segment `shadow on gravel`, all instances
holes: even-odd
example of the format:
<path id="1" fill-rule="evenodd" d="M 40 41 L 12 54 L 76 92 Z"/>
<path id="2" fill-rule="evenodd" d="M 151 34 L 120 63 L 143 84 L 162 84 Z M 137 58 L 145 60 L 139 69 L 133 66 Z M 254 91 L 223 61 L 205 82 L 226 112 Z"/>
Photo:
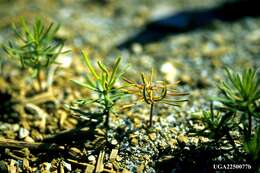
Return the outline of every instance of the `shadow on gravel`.
<path id="1" fill-rule="evenodd" d="M 125 49 L 130 47 L 134 43 L 138 43 L 143 45 L 152 42 L 159 41 L 167 36 L 186 32 L 194 30 L 200 28 L 209 24 L 216 20 L 227 22 L 231 22 L 235 21 L 244 17 L 256 17 L 260 16 L 260 9 L 259 11 L 260 1 L 258 0 L 237 0 L 235 1 L 227 2 L 219 6 L 213 8 L 192 10 L 188 11 L 183 11 L 161 19 L 148 23 L 145 28 L 135 35 L 126 40 L 122 43 L 116 47 L 120 49 Z"/>

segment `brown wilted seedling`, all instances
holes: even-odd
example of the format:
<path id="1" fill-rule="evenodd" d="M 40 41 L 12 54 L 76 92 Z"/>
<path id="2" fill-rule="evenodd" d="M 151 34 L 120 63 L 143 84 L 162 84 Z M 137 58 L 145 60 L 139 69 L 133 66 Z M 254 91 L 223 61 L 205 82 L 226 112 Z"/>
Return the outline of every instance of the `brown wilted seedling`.
<path id="1" fill-rule="evenodd" d="M 158 103 L 161 103 L 173 106 L 180 106 L 179 103 L 181 102 L 188 101 L 185 99 L 172 99 L 172 97 L 176 97 L 185 96 L 189 94 L 187 93 L 178 93 L 174 88 L 178 83 L 178 82 L 171 84 L 167 84 L 167 82 L 165 81 L 159 81 L 153 82 L 153 69 L 150 76 L 151 77 L 146 76 L 142 72 L 141 77 L 142 82 L 140 84 L 132 81 L 128 79 L 124 78 L 124 82 L 125 80 L 129 85 L 130 83 L 130 87 L 128 87 L 127 92 L 133 94 L 137 95 L 138 99 L 145 102 L 146 104 L 150 105 L 150 112 L 149 127 L 151 127 L 152 126 L 154 105 Z"/>

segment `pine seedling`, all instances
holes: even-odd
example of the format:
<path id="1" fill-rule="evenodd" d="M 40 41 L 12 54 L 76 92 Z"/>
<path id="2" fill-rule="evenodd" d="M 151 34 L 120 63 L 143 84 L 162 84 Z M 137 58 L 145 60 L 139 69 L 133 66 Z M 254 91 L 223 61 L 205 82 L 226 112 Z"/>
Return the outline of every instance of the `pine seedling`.
<path id="1" fill-rule="evenodd" d="M 178 82 L 173 84 L 167 84 L 166 81 L 161 81 L 153 82 L 153 69 L 150 76 L 151 77 L 145 76 L 142 72 L 141 77 L 142 82 L 139 84 L 125 78 L 124 80 L 129 84 L 130 84 L 130 88 L 127 89 L 127 92 L 137 95 L 139 100 L 143 101 L 147 104 L 150 105 L 149 127 L 151 127 L 152 126 L 153 118 L 154 105 L 157 103 L 161 103 L 173 106 L 180 106 L 179 103 L 181 102 L 188 101 L 185 99 L 173 99 L 169 97 L 172 97 L 185 96 L 189 94 L 185 93 L 177 93 L 175 89 L 172 88 L 175 87 Z"/>
<path id="2" fill-rule="evenodd" d="M 219 86 L 220 91 L 222 92 L 224 96 L 215 99 L 219 101 L 230 110 L 234 111 L 235 112 L 239 111 L 242 112 L 241 121 L 241 122 L 247 129 L 245 127 L 244 132 L 244 137 L 249 140 L 251 136 L 252 128 L 252 118 L 257 116 L 257 114 L 259 115 L 256 110 L 257 110 L 257 101 L 259 101 L 260 97 L 260 91 L 259 82 L 260 82 L 257 76 L 257 71 L 252 69 L 248 69 L 243 72 L 242 74 L 233 72 L 229 69 L 226 69 L 228 80 L 224 82 L 222 82 Z M 247 117 L 247 125 L 243 119 L 243 117 Z"/>
<path id="3" fill-rule="evenodd" d="M 117 100 L 126 95 L 126 93 L 124 92 L 119 88 L 115 86 L 116 83 L 124 73 L 125 69 L 120 71 L 119 67 L 121 59 L 122 58 L 117 58 L 112 68 L 112 69 L 107 68 L 101 61 L 98 61 L 97 64 L 99 68 L 99 72 L 98 70 L 97 72 L 90 62 L 90 60 L 86 52 L 82 51 L 85 63 L 89 71 L 90 72 L 85 75 L 85 82 L 81 82 L 76 80 L 73 80 L 75 83 L 97 94 L 99 98 L 95 99 L 87 98 L 78 100 L 78 103 L 83 104 L 90 104 L 95 103 L 101 106 L 102 110 L 101 115 L 106 116 L 105 117 L 105 121 L 104 123 L 105 127 L 109 127 L 109 123 L 110 115 L 111 111 Z M 89 115 L 93 115 L 93 113 L 91 114 L 85 113 L 83 114 L 87 116 Z M 100 115 L 99 113 L 98 113 L 94 115 Z M 71 109 L 75 111 L 77 109 Z"/>
<path id="4" fill-rule="evenodd" d="M 216 144 L 223 144 L 223 141 L 220 139 L 226 138 L 236 151 L 236 146 L 234 141 L 231 135 L 231 131 L 237 126 L 234 119 L 235 115 L 235 113 L 231 111 L 227 112 L 222 115 L 222 113 L 218 111 L 214 111 L 213 107 L 213 103 L 211 102 L 209 111 L 204 111 L 200 114 L 198 115 L 194 114 L 192 118 L 193 121 L 203 125 L 203 128 L 198 130 L 199 129 L 195 129 L 192 125 L 191 130 L 191 132 L 194 132 L 196 136 L 197 135 L 202 136 L 208 138 Z"/>
<path id="5" fill-rule="evenodd" d="M 16 58 L 20 60 L 22 68 L 27 68 L 32 69 L 33 73 L 32 72 L 32 77 L 37 79 L 40 90 L 42 91 L 43 89 L 40 75 L 41 71 L 45 72 L 47 76 L 48 69 L 51 64 L 55 63 L 56 58 L 62 53 L 63 43 L 59 41 L 59 42 L 55 41 L 55 36 L 60 26 L 52 23 L 47 26 L 45 26 L 42 20 L 38 18 L 30 29 L 28 25 L 24 18 L 21 18 L 21 28 L 17 28 L 16 25 L 13 25 L 13 29 L 16 35 L 16 40 L 12 41 L 9 41 L 9 44 L 3 47 L 4 51 L 12 58 Z"/>

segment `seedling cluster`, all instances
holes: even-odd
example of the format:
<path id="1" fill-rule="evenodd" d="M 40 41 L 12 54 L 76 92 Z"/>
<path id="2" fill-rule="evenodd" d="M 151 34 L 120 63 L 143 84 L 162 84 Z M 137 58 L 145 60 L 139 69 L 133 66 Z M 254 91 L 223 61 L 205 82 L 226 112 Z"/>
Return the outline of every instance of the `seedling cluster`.
<path id="1" fill-rule="evenodd" d="M 40 90 L 43 90 L 42 84 L 42 80 L 40 76 L 42 71 L 46 73 L 48 69 L 55 61 L 58 56 L 62 53 L 63 43 L 55 41 L 55 36 L 60 26 L 52 23 L 46 27 L 40 19 L 37 19 L 31 29 L 23 18 L 21 20 L 21 30 L 17 29 L 14 24 L 13 27 L 17 37 L 17 40 L 8 42 L 10 43 L 4 46 L 3 48 L 10 57 L 19 59 L 21 64 L 22 68 L 29 68 L 33 70 L 33 74 L 32 76 L 37 78 L 38 83 Z M 137 94 L 131 92 L 131 89 L 127 89 L 126 85 L 119 88 L 114 85 L 120 80 L 126 69 L 120 70 L 119 66 L 120 64 L 121 58 L 117 58 L 111 70 L 100 61 L 96 62 L 100 70 L 97 71 L 92 64 L 86 52 L 82 51 L 84 61 L 89 71 L 85 76 L 85 83 L 77 80 L 73 80 L 75 83 L 90 90 L 98 95 L 98 99 L 86 98 L 77 100 L 77 104 L 91 104 L 96 103 L 102 107 L 102 111 L 93 113 L 85 113 L 82 111 L 71 106 L 67 106 L 72 110 L 83 113 L 85 115 L 93 115 L 97 116 L 100 115 L 105 116 L 104 126 L 109 127 L 109 119 L 111 111 L 117 100 L 128 94 Z M 152 126 L 153 108 L 155 103 L 160 102 L 171 105 L 177 106 L 176 102 L 181 102 L 186 100 L 171 100 L 165 97 L 170 96 L 182 96 L 187 94 L 176 93 L 169 88 L 173 85 L 166 84 L 166 82 L 160 82 L 155 85 L 152 83 L 153 77 L 152 73 L 149 82 L 143 74 L 141 74 L 143 84 L 135 84 L 129 80 L 126 80 L 131 87 L 135 87 L 140 91 L 145 102 L 150 105 L 150 121 L 149 126 Z M 159 95 L 155 94 L 160 90 L 161 90 Z"/>
<path id="2" fill-rule="evenodd" d="M 222 106 L 214 108 L 212 102 L 211 105 L 210 111 L 204 111 L 201 116 L 195 116 L 194 120 L 202 123 L 204 128 L 201 130 L 191 130 L 196 135 L 203 136 L 211 139 L 210 145 L 215 147 L 218 146 L 227 146 L 231 143 L 232 149 L 228 151 L 222 151 L 225 152 L 229 152 L 233 151 L 235 156 L 239 157 L 242 154 L 238 151 L 241 149 L 241 145 L 237 145 L 235 141 L 238 140 L 243 144 L 242 146 L 247 154 L 249 160 L 255 163 L 259 162 L 260 156 L 260 138 L 259 121 L 260 117 L 259 108 L 260 90 L 259 83 L 259 79 L 257 75 L 257 71 L 252 69 L 248 69 L 240 73 L 236 73 L 229 69 L 226 69 L 227 76 L 227 80 L 218 85 L 218 87 L 223 96 L 219 97 L 211 98 L 215 101 L 222 103 Z M 239 136 L 233 136 L 234 132 L 239 134 Z M 230 143 L 225 143 L 225 139 Z M 258 167 L 255 165 L 256 169 Z"/>
<path id="3" fill-rule="evenodd" d="M 153 126 L 152 125 L 154 103 L 161 102 L 170 105 L 174 106 L 178 106 L 177 102 L 182 102 L 187 100 L 172 100 L 167 97 L 172 96 L 181 96 L 188 95 L 185 93 L 176 93 L 174 89 L 169 89 L 174 85 L 170 84 L 166 84 L 166 82 L 158 82 L 158 84 L 152 84 L 153 76 L 153 71 L 148 82 L 147 78 L 141 73 L 142 84 L 138 84 L 131 81 L 125 78 L 124 79 L 127 83 L 119 87 L 115 86 L 115 83 L 119 81 L 126 69 L 125 67 L 122 71 L 119 68 L 120 58 L 116 59 L 111 71 L 102 62 L 98 61 L 97 64 L 99 68 L 99 74 L 91 64 L 88 56 L 85 51 L 82 52 L 86 66 L 88 67 L 89 73 L 85 76 L 86 82 L 82 82 L 75 80 L 73 80 L 75 83 L 92 91 L 98 94 L 98 99 L 81 99 L 76 102 L 82 104 L 87 104 L 96 103 L 102 106 L 103 109 L 101 113 L 94 113 L 94 115 L 101 115 L 105 116 L 105 120 L 104 125 L 109 128 L 109 118 L 112 107 L 115 105 L 116 101 L 127 95 L 132 94 L 138 95 L 139 99 L 146 101 L 144 102 L 150 105 L 150 114 L 149 127 Z M 77 109 L 70 106 L 69 107 L 73 110 L 77 112 L 81 112 Z M 93 115 L 93 113 L 89 113 L 83 112 L 83 114 L 89 116 Z"/>
<path id="4" fill-rule="evenodd" d="M 257 163 L 260 159 L 260 131 L 259 124 L 260 120 L 259 107 L 260 94 L 259 79 L 256 70 L 250 69 L 246 70 L 242 73 L 236 73 L 229 69 L 226 69 L 227 77 L 227 81 L 221 83 L 217 86 L 222 95 L 212 99 L 209 111 L 204 111 L 198 116 L 193 117 L 193 122 L 198 122 L 204 126 L 201 130 L 191 128 L 191 132 L 197 136 L 202 136 L 210 139 L 209 146 L 218 147 L 232 145 L 232 152 L 239 155 L 242 147 L 251 160 Z M 117 102 L 124 97 L 132 95 L 136 95 L 138 100 L 142 101 L 150 107 L 149 120 L 148 127 L 152 127 L 153 123 L 154 111 L 155 105 L 162 103 L 172 106 L 179 106 L 179 103 L 188 101 L 182 97 L 189 95 L 186 93 L 177 92 L 175 88 L 178 82 L 170 84 L 165 81 L 154 81 L 154 74 L 153 69 L 150 75 L 140 74 L 141 80 L 137 82 L 123 76 L 128 67 L 120 68 L 121 57 L 116 59 L 111 68 L 100 61 L 97 61 L 97 68 L 92 64 L 91 60 L 86 52 L 82 51 L 84 62 L 88 70 L 84 77 L 85 81 L 71 80 L 76 84 L 87 89 L 91 92 L 97 95 L 97 98 L 80 98 L 70 105 L 66 105 L 66 107 L 82 116 L 102 122 L 105 128 L 109 128 L 110 116 Z M 62 53 L 63 43 L 55 40 L 55 36 L 59 28 L 59 26 L 52 23 L 46 27 L 40 19 L 36 20 L 32 28 L 30 28 L 23 18 L 21 21 L 21 29 L 17 29 L 15 25 L 13 27 L 17 37 L 16 41 L 11 41 L 6 45 L 3 48 L 10 57 L 19 59 L 22 68 L 30 68 L 33 72 L 32 77 L 37 78 L 38 84 L 41 91 L 44 89 L 42 85 L 41 73 L 47 74 L 48 68 L 55 63 L 56 58 Z M 95 112 L 87 112 L 81 109 L 82 105 L 93 105 L 98 105 Z M 221 106 L 216 107 L 212 104 L 216 101 L 220 102 Z M 234 131 L 239 134 L 238 139 L 234 139 Z M 239 140 L 242 146 L 236 145 L 236 140 Z M 118 83 L 123 84 L 118 87 Z M 78 106 L 74 108 L 74 103 Z"/>

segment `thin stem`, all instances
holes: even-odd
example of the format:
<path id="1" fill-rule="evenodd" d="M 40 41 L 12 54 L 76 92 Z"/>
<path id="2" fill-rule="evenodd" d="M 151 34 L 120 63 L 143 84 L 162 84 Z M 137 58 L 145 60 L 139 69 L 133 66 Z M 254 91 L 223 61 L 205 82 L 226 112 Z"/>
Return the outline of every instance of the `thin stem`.
<path id="1" fill-rule="evenodd" d="M 154 103 L 153 102 L 149 105 L 151 105 L 150 108 L 150 116 L 149 127 L 153 126 L 152 125 L 153 111 Z"/>
<path id="2" fill-rule="evenodd" d="M 110 113 L 109 109 L 105 109 L 104 111 L 105 121 L 105 125 L 104 123 L 105 127 L 107 127 L 108 129 L 109 125 L 109 119 Z"/>
<path id="3" fill-rule="evenodd" d="M 248 109 L 248 137 L 247 135 L 248 140 L 250 140 L 252 127 L 252 115 L 250 111 Z"/>
<path id="4" fill-rule="evenodd" d="M 108 91 L 106 90 L 104 90 L 104 93 L 102 94 L 104 94 L 105 108 L 103 113 L 105 117 L 105 124 L 104 124 L 106 128 L 109 128 L 109 123 L 110 109 L 111 107 L 109 105 L 109 100 Z"/>
<path id="5" fill-rule="evenodd" d="M 41 79 L 40 72 L 38 69 L 37 74 L 37 80 L 39 87 L 40 91 L 43 91 Z"/>
<path id="6" fill-rule="evenodd" d="M 4 64 L 3 66 L 4 63 L 2 59 L 0 61 L 0 74 L 3 75 L 3 70 Z"/>

